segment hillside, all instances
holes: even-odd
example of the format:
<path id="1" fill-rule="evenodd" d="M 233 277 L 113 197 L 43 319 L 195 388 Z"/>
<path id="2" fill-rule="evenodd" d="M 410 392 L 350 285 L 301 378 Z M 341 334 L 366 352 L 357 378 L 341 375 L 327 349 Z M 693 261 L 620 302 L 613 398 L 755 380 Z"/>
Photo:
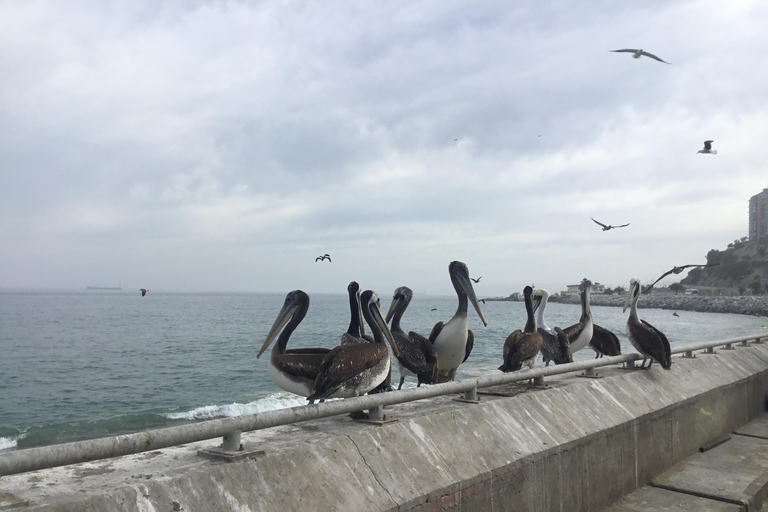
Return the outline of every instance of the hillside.
<path id="1" fill-rule="evenodd" d="M 750 291 L 754 294 L 761 294 L 766 293 L 768 274 L 768 238 L 763 238 L 758 241 L 750 242 L 745 237 L 729 244 L 724 251 L 713 249 L 708 252 L 706 256 L 708 264 L 719 264 L 718 266 L 692 269 L 686 277 L 680 281 L 683 285 L 696 286 L 731 287 L 739 289 L 741 293 Z"/>

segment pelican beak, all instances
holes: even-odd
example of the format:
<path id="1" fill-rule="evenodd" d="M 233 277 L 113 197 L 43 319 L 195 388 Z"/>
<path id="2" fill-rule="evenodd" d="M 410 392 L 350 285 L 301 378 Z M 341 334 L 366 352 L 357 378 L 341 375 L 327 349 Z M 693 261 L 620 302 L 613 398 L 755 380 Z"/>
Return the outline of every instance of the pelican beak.
<path id="1" fill-rule="evenodd" d="M 633 297 L 637 288 L 637 283 L 632 283 L 632 284 L 629 291 L 628 296 L 624 304 L 622 313 L 623 312 L 627 311 L 625 310 L 630 306 Z"/>
<path id="2" fill-rule="evenodd" d="M 387 321 L 385 319 L 377 301 L 370 301 L 368 305 L 369 311 L 373 320 L 383 335 L 390 344 L 396 356 L 399 355 L 399 349 L 393 336 L 387 325 Z"/>
<path id="3" fill-rule="evenodd" d="M 542 296 L 540 295 L 534 295 L 533 300 L 533 313 L 537 313 L 536 312 L 542 301 Z"/>
<path id="4" fill-rule="evenodd" d="M 469 300 L 472 304 L 477 313 L 482 321 L 484 326 L 487 326 L 487 323 L 482 312 L 471 282 L 469 276 L 470 275 L 464 275 L 463 272 L 458 272 L 456 276 L 460 285 L 464 291 L 467 295 Z"/>
<path id="5" fill-rule="evenodd" d="M 389 323 L 394 313 L 397 309 L 401 301 L 401 299 L 399 295 L 397 295 L 393 297 L 390 307 L 387 314 L 386 315 L 385 320 L 388 324 Z"/>
<path id="6" fill-rule="evenodd" d="M 357 298 L 358 314 L 360 329 L 361 336 L 365 335 L 365 324 L 360 296 L 360 291 L 358 290 L 356 294 Z"/>
<path id="7" fill-rule="evenodd" d="M 257 360 L 270 345 L 278 334 L 289 321 L 298 308 L 297 304 L 286 301 L 273 324 L 257 356 Z"/>

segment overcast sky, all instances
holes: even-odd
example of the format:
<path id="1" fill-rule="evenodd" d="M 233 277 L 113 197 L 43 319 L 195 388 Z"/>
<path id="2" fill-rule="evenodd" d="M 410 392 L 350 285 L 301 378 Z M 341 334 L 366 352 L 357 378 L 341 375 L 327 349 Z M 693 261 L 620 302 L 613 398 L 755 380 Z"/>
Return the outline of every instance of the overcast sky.
<path id="1" fill-rule="evenodd" d="M 344 292 L 350 279 L 387 297 L 400 284 L 431 294 L 452 294 L 447 268 L 451 260 L 463 260 L 480 283 L 475 286 L 478 296 L 507 295 L 531 283 L 556 291 L 583 278 L 625 288 L 633 275 L 646 282 L 676 265 L 704 262 L 706 253 L 748 234 L 748 199 L 768 185 L 768 36 L 768 3 L 747 1 L 543 2 L 459 2 L 446 0 L 370 2 L 206 1 L 4 1 L 0 1 L 0 287 L 83 288 L 88 285 L 116 285 L 162 291 Z M 622 48 L 643 48 L 672 64 L 610 51 Z M 627 228 L 603 232 L 589 218 L 612 224 L 631 223 Z M 710 138 L 718 155 L 696 154 Z M 315 256 L 327 253 L 333 262 L 315 262 Z"/>

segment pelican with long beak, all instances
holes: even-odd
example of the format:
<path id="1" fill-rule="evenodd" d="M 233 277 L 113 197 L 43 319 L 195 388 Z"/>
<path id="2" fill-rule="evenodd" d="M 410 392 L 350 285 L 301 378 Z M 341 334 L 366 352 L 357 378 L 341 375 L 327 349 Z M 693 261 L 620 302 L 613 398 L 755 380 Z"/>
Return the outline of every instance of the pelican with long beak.
<path id="1" fill-rule="evenodd" d="M 348 289 L 350 308 L 350 323 L 346 332 L 341 335 L 341 345 L 345 345 L 357 343 L 366 343 L 373 342 L 373 338 L 365 333 L 362 310 L 360 299 L 360 289 L 359 284 L 355 281 L 349 282 Z"/>
<path id="2" fill-rule="evenodd" d="M 369 289 L 361 294 L 362 311 L 374 338 L 374 343 L 361 343 L 337 346 L 326 355 L 319 367 L 314 386 L 315 392 L 308 397 L 309 401 L 328 398 L 348 398 L 362 395 L 372 390 L 385 380 L 390 370 L 390 356 L 385 340 L 391 345 L 396 356 L 399 352 L 398 346 L 389 329 L 380 308 L 378 295 Z"/>
<path id="3" fill-rule="evenodd" d="M 391 304 L 385 320 L 392 323 L 390 329 L 400 351 L 396 358 L 400 375 L 400 380 L 397 390 L 401 389 L 406 377 L 417 377 L 419 386 L 423 383 L 431 384 L 437 376 L 437 357 L 433 346 L 428 339 L 413 331 L 406 334 L 400 326 L 400 321 L 412 298 L 413 291 L 404 285 L 395 290 Z"/>
<path id="4" fill-rule="evenodd" d="M 633 277 L 630 282 L 630 290 L 623 308 L 623 313 L 631 306 L 630 314 L 626 326 L 627 336 L 634 347 L 644 358 L 640 368 L 645 368 L 645 361 L 650 358 L 647 369 L 650 369 L 653 361 L 657 361 L 664 369 L 671 369 L 671 350 L 669 342 L 665 335 L 646 321 L 638 319 L 637 304 L 641 291 L 640 280 Z"/>
<path id="5" fill-rule="evenodd" d="M 524 289 L 524 298 L 527 315 L 527 321 L 523 330 L 517 330 L 510 334 L 505 341 L 503 352 L 504 362 L 498 369 L 503 372 L 509 372 L 519 370 L 524 366 L 532 368 L 536 361 L 542 344 L 542 334 L 538 332 L 533 310 L 532 300 L 533 288 L 527 285 Z"/>
<path id="6" fill-rule="evenodd" d="M 571 354 L 575 353 L 588 345 L 591 340 L 593 333 L 593 320 L 589 303 L 591 292 L 591 281 L 584 279 L 580 286 L 580 293 L 582 314 L 579 322 L 563 329 L 564 332 L 569 339 Z"/>
<path id="7" fill-rule="evenodd" d="M 271 352 L 268 369 L 269 374 L 277 386 L 286 391 L 305 397 L 310 396 L 314 391 L 314 383 L 321 363 L 330 350 L 326 348 L 310 348 L 286 350 L 287 343 L 292 333 L 304 318 L 309 308 L 309 296 L 301 290 L 295 290 L 287 294 L 282 308 L 272 326 L 257 356 L 258 359 L 274 340 L 278 333 L 280 333 L 278 340 Z"/>
<path id="8" fill-rule="evenodd" d="M 541 334 L 542 338 L 541 353 L 546 366 L 552 361 L 556 364 L 573 363 L 569 341 L 563 330 L 557 327 L 553 329 L 548 327 L 545 323 L 544 318 L 544 311 L 548 301 L 549 293 L 543 289 L 536 289 L 533 294 L 532 300 L 533 304 L 533 311 L 536 315 L 537 332 Z"/>
<path id="9" fill-rule="evenodd" d="M 467 265 L 458 261 L 452 261 L 449 266 L 449 274 L 454 288 L 458 297 L 459 303 L 455 314 L 447 323 L 439 322 L 432 329 L 429 339 L 433 344 L 438 358 L 438 374 L 436 382 L 445 382 L 454 380 L 458 366 L 467 359 L 473 347 L 474 337 L 472 331 L 468 329 L 468 301 L 471 302 L 478 315 L 485 326 L 487 325 L 472 286 Z"/>

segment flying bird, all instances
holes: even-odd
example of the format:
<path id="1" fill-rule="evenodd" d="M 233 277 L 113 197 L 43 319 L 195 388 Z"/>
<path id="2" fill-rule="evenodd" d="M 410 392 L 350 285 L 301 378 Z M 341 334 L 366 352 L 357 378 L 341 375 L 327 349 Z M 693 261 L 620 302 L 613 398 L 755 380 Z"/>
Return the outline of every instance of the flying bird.
<path id="1" fill-rule="evenodd" d="M 611 50 L 611 52 L 632 53 L 632 58 L 638 59 L 642 56 L 646 56 L 656 60 L 663 63 L 671 64 L 652 54 L 641 49 L 621 49 L 619 50 Z"/>
<path id="2" fill-rule="evenodd" d="M 431 308 L 431 311 L 437 311 L 437 308 Z"/>
<path id="3" fill-rule="evenodd" d="M 719 262 L 714 264 L 708 264 L 700 265 L 692 264 L 680 266 L 676 266 L 672 269 L 668 271 L 663 274 L 655 281 L 649 286 L 644 289 L 642 293 L 648 293 L 653 286 L 670 274 L 679 274 L 687 268 L 696 267 L 708 267 L 719 266 Z"/>
<path id="4" fill-rule="evenodd" d="M 675 311 L 674 313 L 673 311 L 673 316 L 679 317 L 678 313 Z"/>
<path id="5" fill-rule="evenodd" d="M 711 146 L 713 142 L 713 140 L 706 140 L 708 141 L 704 141 L 704 147 L 703 149 L 698 151 L 697 153 L 707 154 L 711 154 L 715 155 L 717 154 L 717 150 L 712 149 Z"/>
<path id="6" fill-rule="evenodd" d="M 142 297 L 144 297 L 149 290 L 144 288 L 142 288 L 140 289 Z"/>
<path id="7" fill-rule="evenodd" d="M 476 279 L 472 278 L 470 279 L 475 283 L 479 283 L 482 277 L 483 276 L 481 276 Z"/>
<path id="8" fill-rule="evenodd" d="M 330 255 L 326 253 L 325 255 L 319 256 L 316 258 L 316 262 L 319 261 L 323 261 L 327 259 L 330 263 L 331 262 L 331 258 Z"/>
<path id="9" fill-rule="evenodd" d="M 611 229 L 613 229 L 625 227 L 629 225 L 629 223 L 621 225 L 614 226 L 610 225 L 606 225 L 598 221 L 593 218 L 591 218 L 595 223 L 601 226 L 603 231 L 607 231 Z"/>

